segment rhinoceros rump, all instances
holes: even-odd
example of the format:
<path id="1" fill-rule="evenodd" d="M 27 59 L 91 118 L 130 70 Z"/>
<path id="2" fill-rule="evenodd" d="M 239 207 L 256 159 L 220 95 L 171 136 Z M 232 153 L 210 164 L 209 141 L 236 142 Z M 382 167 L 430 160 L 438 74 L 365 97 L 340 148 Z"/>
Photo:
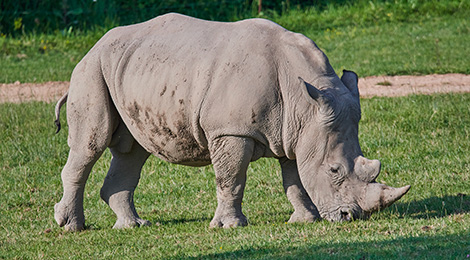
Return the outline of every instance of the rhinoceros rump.
<path id="1" fill-rule="evenodd" d="M 248 223 L 241 209 L 248 164 L 262 157 L 274 157 L 280 161 L 285 193 L 295 209 L 289 222 L 310 222 L 322 217 L 331 221 L 338 221 L 364 217 L 391 204 L 407 192 L 409 186 L 397 189 L 374 182 L 380 170 L 380 161 L 363 158 L 358 139 L 358 123 L 361 116 L 356 74 L 345 70 L 341 79 L 337 76 L 323 52 L 309 39 L 302 35 L 288 31 L 274 23 L 263 19 L 253 19 L 230 23 L 204 21 L 177 14 L 167 14 L 143 23 L 113 29 L 103 36 L 74 69 L 68 93 L 56 105 L 56 122 L 60 130 L 59 115 L 60 108 L 66 101 L 70 152 L 62 174 L 64 192 L 61 200 L 55 207 L 55 220 L 68 230 L 84 229 L 83 196 L 85 184 L 92 167 L 105 149 L 109 147 L 113 156 L 110 168 L 101 190 L 101 197 L 110 206 L 117 216 L 116 228 L 151 224 L 138 216 L 133 203 L 133 194 L 140 177 L 141 168 L 150 154 L 172 163 L 194 166 L 213 164 L 216 176 L 218 205 L 210 227 L 244 226 Z"/>

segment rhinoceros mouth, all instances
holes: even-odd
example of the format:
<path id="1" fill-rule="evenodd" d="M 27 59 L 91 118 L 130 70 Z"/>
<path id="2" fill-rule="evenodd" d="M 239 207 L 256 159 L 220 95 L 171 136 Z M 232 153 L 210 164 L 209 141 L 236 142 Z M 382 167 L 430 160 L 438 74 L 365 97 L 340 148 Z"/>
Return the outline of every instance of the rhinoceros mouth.
<path id="1" fill-rule="evenodd" d="M 326 207 L 319 207 L 319 211 L 320 215 L 322 218 L 331 222 L 347 222 L 352 221 L 358 219 L 363 219 L 364 215 L 362 211 L 358 205 L 350 205 L 346 206 Z"/>
<path id="2" fill-rule="evenodd" d="M 354 219 L 352 213 L 348 211 L 344 211 L 342 210 L 340 211 L 341 217 L 341 221 L 344 221 L 348 222 Z"/>

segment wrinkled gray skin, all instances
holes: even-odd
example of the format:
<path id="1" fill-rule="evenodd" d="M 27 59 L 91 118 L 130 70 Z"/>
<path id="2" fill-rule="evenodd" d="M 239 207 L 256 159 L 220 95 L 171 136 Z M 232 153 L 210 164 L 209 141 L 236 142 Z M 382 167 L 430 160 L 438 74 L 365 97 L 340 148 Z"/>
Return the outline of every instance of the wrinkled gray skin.
<path id="1" fill-rule="evenodd" d="M 138 216 L 133 203 L 133 194 L 140 177 L 141 168 L 150 154 L 172 163 L 194 166 L 213 164 L 216 176 L 218 205 L 210 227 L 228 227 L 243 226 L 248 223 L 241 208 L 248 164 L 262 157 L 277 157 L 282 167 L 282 176 L 286 194 L 295 209 L 289 222 L 311 222 L 321 217 L 331 221 L 349 220 L 364 217 L 391 204 L 407 192 L 409 186 L 397 189 L 374 182 L 380 170 L 380 161 L 366 159 L 362 155 L 358 139 L 358 124 L 361 116 L 357 79 L 355 72 L 345 71 L 341 79 L 336 75 L 327 58 L 311 40 L 300 34 L 293 33 L 272 22 L 260 18 L 231 23 L 208 22 L 176 14 L 167 14 L 143 23 L 113 29 L 100 40 L 74 69 L 68 93 L 59 101 L 56 108 L 57 125 L 60 108 L 67 100 L 67 118 L 69 126 L 69 156 L 62 173 L 64 193 L 62 199 L 55 207 L 55 220 L 68 230 L 80 230 L 84 228 L 83 196 L 85 184 L 92 167 L 105 149 L 109 147 L 113 156 L 110 168 L 101 190 L 101 197 L 110 206 L 117 216 L 116 228 L 151 224 Z"/>

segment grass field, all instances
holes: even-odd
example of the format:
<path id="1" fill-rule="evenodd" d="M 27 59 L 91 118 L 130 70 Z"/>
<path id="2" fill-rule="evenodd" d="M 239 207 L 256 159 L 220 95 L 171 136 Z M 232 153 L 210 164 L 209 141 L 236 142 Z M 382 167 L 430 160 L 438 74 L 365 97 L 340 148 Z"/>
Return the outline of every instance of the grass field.
<path id="1" fill-rule="evenodd" d="M 144 168 L 141 182 L 136 191 L 136 204 L 140 215 L 152 222 L 154 226 L 127 230 L 112 230 L 115 216 L 105 203 L 99 199 L 99 191 L 109 164 L 110 156 L 108 152 L 97 163 L 89 179 L 85 193 L 85 213 L 87 220 L 87 231 L 67 234 L 53 220 L 53 205 L 60 200 L 62 193 L 60 171 L 66 160 L 68 148 L 66 144 L 67 128 L 55 136 L 53 124 L 53 104 L 38 103 L 14 104 L 0 104 L 0 113 L 0 192 L 3 205 L 0 210 L 0 259 L 96 259 L 158 258 L 169 259 L 228 258 L 233 259 L 336 259 L 340 258 L 355 259 L 411 258 L 430 259 L 466 259 L 470 251 L 470 109 L 470 94 L 451 95 L 415 96 L 399 98 L 376 98 L 362 100 L 363 116 L 360 126 L 360 140 L 365 156 L 382 160 L 383 168 L 378 180 L 392 186 L 412 185 L 410 192 L 391 207 L 373 216 L 371 220 L 346 223 L 331 223 L 323 221 L 312 224 L 285 224 L 293 210 L 283 193 L 279 167 L 275 160 L 264 159 L 251 164 L 248 173 L 248 182 L 243 206 L 250 223 L 248 227 L 228 230 L 207 228 L 216 206 L 214 173 L 211 167 L 195 168 L 172 165 L 151 157 Z"/>

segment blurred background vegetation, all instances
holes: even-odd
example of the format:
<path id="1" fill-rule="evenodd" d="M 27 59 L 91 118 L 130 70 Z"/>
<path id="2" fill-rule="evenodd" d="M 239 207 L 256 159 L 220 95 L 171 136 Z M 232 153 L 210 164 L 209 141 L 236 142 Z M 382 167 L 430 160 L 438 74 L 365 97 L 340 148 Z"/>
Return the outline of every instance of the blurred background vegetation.
<path id="1" fill-rule="evenodd" d="M 376 6 L 393 5 L 395 9 L 401 10 L 401 21 L 411 16 L 424 13 L 430 15 L 452 14 L 469 6 L 468 0 L 453 1 L 423 0 L 381 0 L 368 1 L 360 0 L 356 1 L 348 0 L 165 0 L 76 0 L 1 0 L 0 5 L 0 31 L 1 35 L 15 36 L 26 33 L 52 33 L 58 31 L 85 30 L 100 27 L 110 28 L 119 25 L 125 25 L 143 21 L 168 12 L 176 12 L 204 19 L 224 21 L 231 21 L 258 16 L 281 16 L 291 11 L 307 11 L 311 13 L 318 12 L 342 6 L 367 5 L 373 12 L 359 18 L 359 21 L 366 19 L 371 21 L 391 18 L 386 13 L 380 12 L 380 8 L 373 8 Z"/>
<path id="2" fill-rule="evenodd" d="M 266 18 L 275 22 L 289 30 L 301 33 L 313 40 L 326 53 L 334 67 L 340 72 L 345 68 L 356 71 L 361 77 L 373 75 L 393 75 L 461 73 L 470 74 L 470 61 L 467 55 L 470 51 L 470 0 L 280 0 L 71 0 L 0 0 L 0 83 L 60 81 L 69 80 L 72 70 L 93 45 L 110 29 L 117 26 L 142 22 L 164 13 L 176 12 L 208 20 L 233 21 L 254 17 Z"/>
<path id="3" fill-rule="evenodd" d="M 275 0 L 171 0 L 164 1 L 158 0 L 46 0 L 39 1 L 35 0 L 1 0 L 0 5 L 0 32 L 6 35 L 15 35 L 26 32 L 51 32 L 57 30 L 82 29 L 89 29 L 96 26 L 107 27 L 118 25 L 124 25 L 144 21 L 164 13 L 173 12 L 183 13 L 195 17 L 212 20 L 231 21 L 258 15 L 260 11 L 267 10 L 281 13 L 291 8 L 304 8 L 308 6 L 325 7 L 329 1 L 323 0 L 287 0 L 283 1 Z M 351 1 L 345 0 L 336 0 L 335 3 L 343 4 Z"/>

